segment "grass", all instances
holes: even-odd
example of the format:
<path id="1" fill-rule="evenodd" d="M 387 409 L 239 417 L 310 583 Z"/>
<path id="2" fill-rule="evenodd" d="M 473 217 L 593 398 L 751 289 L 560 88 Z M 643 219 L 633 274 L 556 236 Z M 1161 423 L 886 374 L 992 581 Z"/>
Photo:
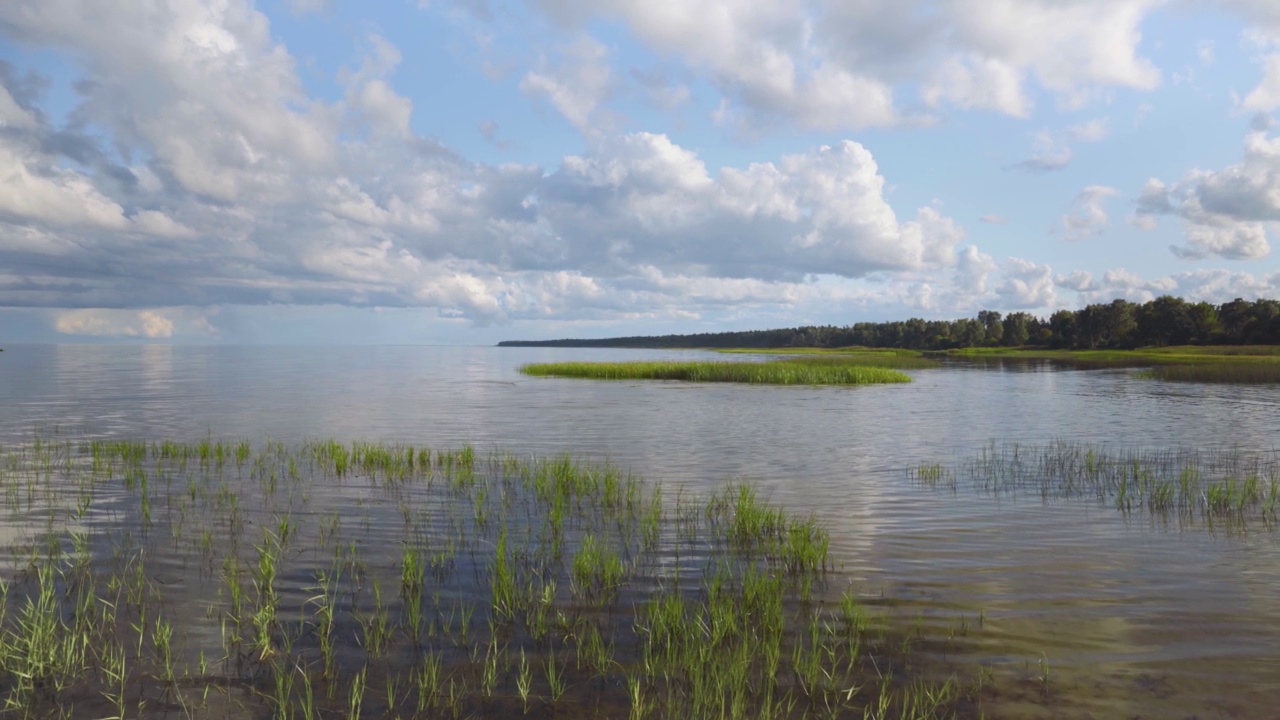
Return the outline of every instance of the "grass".
<path id="1" fill-rule="evenodd" d="M 1147 368 L 1142 377 L 1171 381 L 1254 384 L 1280 383 L 1280 346 L 1176 346 L 1127 350 L 1062 350 L 1011 348 L 970 348 L 953 350 L 930 355 L 974 361 L 993 359 L 1003 361 L 1048 361 L 1060 365 L 1081 369 L 1128 368 Z"/>
<path id="2" fill-rule="evenodd" d="M 838 575 L 823 525 L 769 503 L 748 484 L 730 484 L 706 496 L 667 491 L 604 464 L 582 463 L 567 455 L 540 458 L 371 443 L 198 443 L 41 439 L 0 452 L 0 526 L 23 540 L 0 558 L 0 708 L 13 718 L 263 717 L 284 718 L 510 717 L 931 718 L 978 716 L 983 693 L 945 665 L 929 665 L 912 651 L 917 637 L 903 638 Z M 1213 502 L 1231 506 L 1259 489 L 1223 487 Z"/>
<path id="3" fill-rule="evenodd" d="M 1045 446 L 991 445 L 974 457 L 951 468 L 935 462 L 909 469 L 907 475 L 928 487 L 956 489 L 962 482 L 982 491 L 1003 496 L 1027 495 L 1042 500 L 1054 498 L 1091 499 L 1130 515 L 1146 515 L 1164 521 L 1174 519 L 1184 527 L 1200 526 L 1212 529 L 1245 530 L 1251 523 L 1274 529 L 1280 519 L 1280 458 L 1273 454 L 1254 454 L 1228 450 L 1126 450 L 1093 445 L 1059 442 Z"/>
<path id="4" fill-rule="evenodd" d="M 669 380 L 693 382 L 726 382 L 758 384 L 803 385 L 849 385 L 910 382 L 910 376 L 897 370 L 840 363 L 778 361 L 764 362 L 683 362 L 649 361 L 645 362 L 569 362 L 525 365 L 519 369 L 522 373 L 532 376 L 547 376 L 604 380 Z"/>

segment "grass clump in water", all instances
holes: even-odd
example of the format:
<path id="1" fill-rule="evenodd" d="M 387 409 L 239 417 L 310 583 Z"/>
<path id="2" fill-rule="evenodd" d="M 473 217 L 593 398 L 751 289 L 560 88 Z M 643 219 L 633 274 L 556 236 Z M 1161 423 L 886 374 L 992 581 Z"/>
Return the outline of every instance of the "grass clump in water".
<path id="1" fill-rule="evenodd" d="M 1176 518 L 1181 524 L 1240 530 L 1251 522 L 1274 528 L 1280 512 L 1280 456 L 1227 450 L 1165 450 L 1117 449 L 1104 446 L 1060 442 L 1041 447 L 994 443 L 955 469 L 938 464 L 922 465 L 906 473 L 924 486 L 956 488 L 958 478 L 982 491 L 1005 496 L 1029 495 L 1040 499 L 1093 498 L 1128 515 L 1143 514 L 1162 519 Z"/>
<path id="2" fill-rule="evenodd" d="M 726 382 L 756 384 L 801 385 L 849 385 L 910 382 L 911 377 L 897 370 L 844 363 L 798 362 L 788 360 L 767 362 L 681 362 L 659 361 L 619 362 L 569 362 L 525 365 L 519 370 L 527 375 L 609 380 L 670 380 L 692 382 Z"/>
<path id="3" fill-rule="evenodd" d="M 871 617 L 852 590 L 839 591 L 825 527 L 760 499 L 751 485 L 735 484 L 707 496 L 670 495 L 611 466 L 578 462 L 568 455 L 542 459 L 367 443 L 249 444 L 38 441 L 0 454 L 0 529 L 23 542 L 0 553 L 0 705 L 6 718 L 353 718 L 440 717 L 765 718 L 934 718 L 978 716 L 977 697 L 949 675 L 927 674 L 907 643 Z M 1246 488 L 1224 488 L 1221 503 L 1236 503 Z"/>

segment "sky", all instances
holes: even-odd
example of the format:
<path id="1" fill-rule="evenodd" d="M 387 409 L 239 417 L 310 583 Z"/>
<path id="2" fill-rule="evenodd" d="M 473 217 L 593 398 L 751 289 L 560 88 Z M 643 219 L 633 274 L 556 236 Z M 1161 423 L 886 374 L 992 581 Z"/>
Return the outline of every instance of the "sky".
<path id="1" fill-rule="evenodd" d="M 471 0 L 111 0 L 6 0 L 0 4 L 0 343 L 52 342 L 488 344 L 500 340 L 706 332 L 900 319 L 969 317 L 981 309 L 1038 314 L 1122 297 L 1139 303 L 1166 294 L 1213 302 L 1280 296 L 1280 267 L 1270 245 L 1280 229 L 1280 10 L 1276 0 Z"/>

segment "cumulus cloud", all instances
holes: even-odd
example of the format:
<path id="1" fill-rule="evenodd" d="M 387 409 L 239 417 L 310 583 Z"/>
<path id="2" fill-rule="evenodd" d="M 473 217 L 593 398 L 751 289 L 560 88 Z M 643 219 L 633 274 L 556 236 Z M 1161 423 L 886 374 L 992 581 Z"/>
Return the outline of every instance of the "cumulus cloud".
<path id="1" fill-rule="evenodd" d="M 1095 289 L 1095 284 L 1093 276 L 1090 272 L 1077 270 L 1065 275 L 1056 275 L 1053 282 L 1059 287 L 1079 292 L 1088 291 Z"/>
<path id="2" fill-rule="evenodd" d="M 1074 198 L 1072 212 L 1062 216 L 1061 223 L 1064 239 L 1068 241 L 1077 241 L 1100 234 L 1104 231 L 1109 219 L 1103 204 L 1106 200 L 1119 194 L 1115 188 L 1096 185 L 1084 188 Z"/>
<path id="3" fill-rule="evenodd" d="M 907 110 L 895 88 L 913 84 L 926 108 L 986 109 L 1026 118 L 1032 110 L 1032 82 L 1056 95 L 1060 105 L 1076 107 L 1089 101 L 1103 88 L 1122 87 L 1150 90 L 1160 84 L 1160 71 L 1138 52 L 1141 22 L 1160 0 L 1081 0 L 1070 3 L 1042 0 L 941 0 L 789 3 L 776 0 L 749 3 L 700 0 L 673 5 L 626 0 L 540 0 L 541 9 L 562 25 L 578 33 L 597 17 L 620 21 L 642 42 L 663 57 L 678 60 L 708 78 L 734 107 L 721 107 L 721 115 L 758 123 L 777 118 L 820 129 L 860 128 L 929 120 L 929 115 Z"/>
<path id="4" fill-rule="evenodd" d="M 274 303 L 425 307 L 480 323 L 502 323 L 516 318 L 634 312 L 640 302 L 680 312 L 680 303 L 803 303 L 814 297 L 814 277 L 860 278 L 951 267 L 965 229 L 931 205 L 900 213 L 886 199 L 886 181 L 869 150 L 847 140 L 747 165 L 709 170 L 699 154 L 655 133 L 600 133 L 588 150 L 547 166 L 475 164 L 412 130 L 413 105 L 393 85 L 401 52 L 377 34 L 359 39 L 356 59 L 337 74 L 342 97 L 326 104 L 303 93 L 289 52 L 273 41 L 266 18 L 245 0 L 229 0 L 210 7 L 193 0 L 174 0 L 157 11 L 126 3 L 99 18 L 71 0 L 30 1 L 0 6 L 2 31 L 70 49 L 90 70 L 74 115 L 106 135 L 53 126 L 14 73 L 0 73 L 7 132 L 0 134 L 0 161 L 8 170 L 0 184 L 0 305 L 79 308 L 60 322 L 67 331 L 143 336 L 166 333 L 164 323 L 138 315 L 138 308 Z M 579 84 L 580 59 L 604 58 L 604 47 L 586 39 L 536 71 L 568 88 L 556 107 L 573 121 L 596 127 L 604 113 L 598 98 L 612 76 Z"/>
<path id="5" fill-rule="evenodd" d="M 1241 108 L 1248 111 L 1269 112 L 1280 106 L 1280 54 L 1270 54 L 1262 60 L 1263 70 L 1263 76 L 1258 85 L 1253 88 L 1244 98 L 1241 103 Z"/>
<path id="6" fill-rule="evenodd" d="M 955 246 L 964 230 L 931 207 L 920 208 L 913 220 L 900 221 L 883 196 L 884 181 L 869 150 L 851 141 L 740 168 L 724 168 L 712 177 L 699 157 L 661 135 L 640 133 L 608 139 L 593 154 L 567 157 L 538 191 L 540 213 L 556 234 L 547 256 L 574 259 L 574 266 L 610 274 L 640 263 L 724 277 L 797 278 L 807 274 L 832 274 L 855 278 L 879 270 L 904 270 L 953 263 Z"/>
<path id="7" fill-rule="evenodd" d="M 971 297 L 980 297 L 987 293 L 987 282 L 989 274 L 999 268 L 998 264 L 993 257 L 980 251 L 976 246 L 969 245 L 959 255 L 959 259 L 954 276 L 954 285 L 962 292 Z"/>
<path id="8" fill-rule="evenodd" d="M 1054 306 L 1057 299 L 1053 272 L 1050 266 L 1020 258 L 1012 257 L 1002 268 L 1003 281 L 996 291 L 1002 300 L 1002 307 L 1012 309 L 1029 309 Z"/>
<path id="9" fill-rule="evenodd" d="M 212 310 L 197 310 L 189 308 L 162 308 L 142 310 L 100 309 L 85 309 L 57 311 L 52 324 L 56 332 L 67 335 L 95 337 L 133 337 L 153 339 L 168 339 L 178 335 L 210 335 L 217 332 L 210 322 L 210 317 L 217 314 Z"/>
<path id="10" fill-rule="evenodd" d="M 583 151 L 539 164 L 476 164 L 413 129 L 421 109 L 397 88 L 401 50 L 377 34 L 360 37 L 328 100 L 307 93 L 295 59 L 251 0 L 118 2 L 108 12 L 82 0 L 15 0 L 0 4 L 0 34 L 67 54 L 82 71 L 69 113 L 42 98 L 43 79 L 0 68 L 0 305 L 63 308 L 56 327 L 80 335 L 178 337 L 213 321 L 172 308 L 275 303 L 430 308 L 443 316 L 490 324 L 525 318 L 693 317 L 712 308 L 908 302 L 942 312 L 983 302 L 1015 307 L 1052 306 L 1062 294 L 1123 285 L 1124 279 L 1062 278 L 1029 259 L 998 260 L 965 242 L 965 229 L 936 204 L 909 208 L 890 202 L 886 176 L 867 147 L 849 139 L 777 153 L 750 164 L 723 164 L 660 132 L 619 133 L 623 119 L 609 107 L 618 96 L 642 96 L 656 108 L 692 108 L 709 93 L 725 121 L 753 129 L 777 123 L 829 131 L 930 121 L 951 109 L 968 108 L 1028 117 L 1046 90 L 1060 105 L 1076 107 L 1109 88 L 1153 89 L 1161 74 L 1139 51 L 1139 27 L 1155 0 L 960 0 L 785 3 L 542 0 L 538 6 L 562 23 L 519 77 L 522 90 L 564 117 L 587 136 Z M 1255 258 L 1265 253 L 1274 148 L 1258 128 L 1241 165 L 1144 190 L 1134 222 L 1175 214 L 1193 226 L 1179 251 L 1186 256 Z M 1106 138 L 1108 122 L 1098 119 L 1038 135 L 1026 169 L 1063 168 L 1079 144 Z M 615 70 L 621 54 L 592 35 L 600 19 L 617 20 L 652 52 L 643 70 Z M 1064 228 L 1087 235 L 1105 224 L 1108 192 L 1084 197 Z M 304 13 L 329 6 L 320 0 L 291 0 L 289 7 Z M 481 136 L 501 147 L 496 121 L 478 125 Z"/>
<path id="11" fill-rule="evenodd" d="M 608 48 L 590 36 L 584 35 L 560 49 L 554 62 L 543 59 L 538 69 L 529 71 L 520 82 L 520 90 L 547 102 L 579 130 L 595 134 L 612 124 L 608 114 L 601 112 L 601 106 L 611 92 L 615 83 L 610 66 Z M 603 120 L 605 128 L 598 127 Z"/>
<path id="12" fill-rule="evenodd" d="M 1138 199 L 1130 222 L 1143 229 L 1153 229 L 1161 215 L 1173 215 L 1182 218 L 1186 243 L 1169 248 L 1175 255 L 1187 259 L 1220 258 L 1238 260 L 1250 260 L 1266 257 L 1270 250 L 1267 234 L 1268 226 L 1280 220 L 1280 139 L 1269 137 L 1270 123 L 1255 122 L 1245 141 L 1244 156 L 1241 162 L 1217 171 L 1194 170 L 1172 187 L 1157 179 L 1148 179 Z"/>

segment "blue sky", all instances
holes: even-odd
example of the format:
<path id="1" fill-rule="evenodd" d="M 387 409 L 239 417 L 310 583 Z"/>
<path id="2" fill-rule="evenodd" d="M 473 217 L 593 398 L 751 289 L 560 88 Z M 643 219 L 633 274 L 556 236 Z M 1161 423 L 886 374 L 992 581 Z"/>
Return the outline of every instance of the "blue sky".
<path id="1" fill-rule="evenodd" d="M 338 0 L 11 0 L 0 5 L 0 342 L 490 343 L 501 339 L 685 332 L 971 315 L 981 308 L 1038 313 L 1123 297 L 1140 302 L 1165 293 L 1214 302 L 1280 296 L 1280 272 L 1272 250 L 1280 209 L 1280 4 L 1262 0 L 874 0 L 863 2 L 571 0 L 355 3 Z"/>

